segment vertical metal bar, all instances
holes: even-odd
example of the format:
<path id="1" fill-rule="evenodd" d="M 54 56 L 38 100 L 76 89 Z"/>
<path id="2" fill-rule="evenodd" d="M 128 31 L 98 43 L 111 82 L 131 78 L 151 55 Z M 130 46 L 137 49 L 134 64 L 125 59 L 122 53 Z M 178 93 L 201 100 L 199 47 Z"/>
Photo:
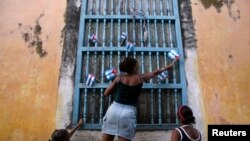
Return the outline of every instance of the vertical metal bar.
<path id="1" fill-rule="evenodd" d="M 96 19 L 96 28 L 95 26 L 96 31 L 96 35 L 99 39 L 98 33 L 99 29 L 98 31 L 99 25 L 99 19 Z M 97 47 L 99 42 L 100 41 L 96 42 L 95 43 L 95 47 Z"/>
<path id="2" fill-rule="evenodd" d="M 170 42 L 170 47 L 173 48 L 173 43 L 172 39 L 173 41 L 172 37 L 172 33 L 171 24 L 171 20 L 168 20 L 169 34 L 169 36 L 170 40 L 169 38 Z"/>
<path id="3" fill-rule="evenodd" d="M 167 123 L 170 123 L 170 114 L 171 116 L 170 110 L 170 106 L 171 108 L 170 103 L 170 91 L 171 90 L 167 89 L 167 115 L 169 115 L 169 117 L 167 117 Z"/>
<path id="4" fill-rule="evenodd" d="M 104 19 L 103 28 L 102 42 L 102 47 L 105 47 L 105 42 L 106 36 L 105 38 L 106 32 L 106 19 Z"/>
<path id="5" fill-rule="evenodd" d="M 148 32 L 148 47 L 151 47 L 151 36 L 150 32 L 151 34 L 150 22 L 148 18 L 147 22 L 147 26 L 148 30 L 147 28 Z"/>
<path id="6" fill-rule="evenodd" d="M 103 94 L 104 90 L 102 88 L 100 91 L 100 102 L 99 100 L 100 104 L 100 108 L 99 111 L 100 109 L 99 116 L 99 124 L 102 123 L 103 109 L 103 98 L 104 100 Z M 102 80 L 102 82 L 103 82 L 103 81 Z"/>
<path id="7" fill-rule="evenodd" d="M 128 14 L 127 10 L 128 12 L 127 8 L 128 10 L 127 6 L 128 4 L 128 0 L 126 0 L 125 9 L 125 14 L 126 16 Z"/>
<path id="8" fill-rule="evenodd" d="M 140 19 L 140 46 L 143 47 L 143 32 L 142 23 L 142 19 Z"/>
<path id="9" fill-rule="evenodd" d="M 97 10 L 96 15 L 99 15 L 100 11 L 100 6 L 99 1 L 101 0 L 97 0 L 97 4 L 96 2 L 97 7 L 96 12 Z"/>
<path id="10" fill-rule="evenodd" d="M 160 87 L 158 90 L 158 116 L 159 114 L 158 120 L 158 124 L 162 124 L 162 104 L 161 106 L 162 100 L 162 95 Z"/>
<path id="11" fill-rule="evenodd" d="M 128 33 L 128 19 L 125 20 L 126 27 L 127 39 L 129 39 L 128 36 L 129 38 Z M 126 58 L 128 56 L 128 52 L 126 50 Z"/>
<path id="12" fill-rule="evenodd" d="M 158 92 L 158 115 L 159 115 L 158 119 L 158 123 L 161 124 L 162 122 L 162 113 L 161 108 L 162 110 L 161 105 L 161 98 L 162 98 L 161 94 L 161 90 L 159 87 Z M 159 59 L 159 52 L 156 53 L 157 61 L 156 59 L 157 65 L 158 70 L 160 68 Z"/>
<path id="13" fill-rule="evenodd" d="M 147 2 L 146 7 L 148 9 L 146 9 L 148 17 L 150 14 L 150 9 L 149 11 L 150 8 L 149 7 L 150 3 L 149 5 L 150 1 L 148 0 L 147 0 L 146 4 Z"/>
<path id="14" fill-rule="evenodd" d="M 169 4 L 170 6 L 169 0 L 167 0 L 167 16 L 170 16 L 170 7 Z"/>
<path id="15" fill-rule="evenodd" d="M 153 112 L 154 114 L 153 107 L 154 98 L 153 93 L 153 89 L 151 89 L 150 98 L 150 110 L 151 120 L 151 124 L 155 123 L 154 122 L 154 115 Z M 153 70 L 152 67 L 152 56 L 150 51 L 149 54 L 149 71 L 151 72 Z M 151 78 L 150 81 L 151 85 L 153 82 L 153 81 Z"/>
<path id="16" fill-rule="evenodd" d="M 154 22 L 155 30 L 154 28 L 155 32 L 155 45 L 158 49 L 159 44 L 158 46 L 158 38 L 157 25 L 157 21 L 155 19 Z"/>
<path id="17" fill-rule="evenodd" d="M 121 7 L 120 9 L 121 5 L 120 0 L 118 0 L 118 15 L 121 15 Z"/>
<path id="18" fill-rule="evenodd" d="M 162 34 L 162 40 L 163 48 L 167 47 L 166 46 L 165 39 L 165 33 L 164 24 L 164 20 L 161 20 Z M 165 52 L 164 51 L 164 53 L 165 53 Z"/>
<path id="19" fill-rule="evenodd" d="M 133 19 L 133 43 L 136 44 L 136 37 L 135 32 L 136 28 L 135 30 L 136 23 L 135 25 L 135 19 Z M 136 52 L 134 50 L 133 54 L 134 52 L 134 58 L 136 58 Z"/>
<path id="20" fill-rule="evenodd" d="M 83 118 L 86 122 L 87 107 L 88 106 L 87 103 L 87 93 L 88 91 L 86 87 L 84 90 L 84 105 L 83 114 Z M 85 70 L 87 76 L 89 72 L 89 58 L 90 54 L 91 53 L 87 52 L 86 65 L 86 69 Z"/>
<path id="21" fill-rule="evenodd" d="M 88 91 L 86 87 L 84 90 L 84 103 L 83 116 L 83 120 L 85 121 L 88 119 L 86 118 L 87 116 L 86 117 L 87 111 L 87 93 Z"/>
<path id="22" fill-rule="evenodd" d="M 163 16 L 163 5 L 162 0 L 160 0 L 160 15 Z"/>
<path id="23" fill-rule="evenodd" d="M 174 89 L 174 99 L 175 103 L 174 101 L 175 109 L 175 113 L 177 113 L 178 107 L 178 102 L 177 91 L 178 90 Z M 175 122 L 178 123 L 178 118 L 176 118 Z"/>
<path id="24" fill-rule="evenodd" d="M 80 106 L 80 91 L 79 86 L 81 78 L 80 76 L 81 76 L 82 58 L 82 54 L 81 50 L 82 50 L 84 30 L 85 24 L 85 20 L 84 16 L 86 12 L 86 9 L 87 1 L 83 1 L 82 4 L 81 10 L 82 16 L 80 18 L 80 25 L 82 25 L 79 29 L 79 37 L 77 45 L 78 46 L 77 51 L 76 74 L 75 80 L 74 97 L 74 102 L 73 115 L 72 122 L 74 125 L 77 124 L 79 116 Z"/>
<path id="25" fill-rule="evenodd" d="M 118 31 L 117 29 L 118 33 L 118 38 L 117 36 L 118 41 L 118 45 L 116 46 L 120 47 L 120 41 L 121 43 L 120 37 L 121 39 L 120 35 L 121 25 L 121 21 L 122 20 L 118 19 Z M 118 51 L 118 60 L 117 58 L 118 62 L 118 66 L 120 63 L 120 51 Z M 118 73 L 120 73 L 120 71 L 118 68 Z M 127 34 L 127 31 L 126 32 Z"/>
<path id="26" fill-rule="evenodd" d="M 153 15 L 156 16 L 156 9 L 155 0 L 153 2 Z"/>
<path id="27" fill-rule="evenodd" d="M 115 14 L 114 13 L 114 0 L 112 0 L 111 3 L 111 15 Z"/>
<path id="28" fill-rule="evenodd" d="M 91 123 L 93 124 L 94 123 L 95 111 L 96 107 L 95 109 L 95 104 L 93 104 L 94 108 L 90 107 L 92 109 L 91 112 L 92 112 L 91 115 Z M 96 89 L 92 89 L 93 93 L 93 96 L 91 96 L 92 100 L 96 95 Z M 94 98 L 94 100 L 95 100 L 95 99 Z M 93 103 L 93 100 L 92 101 Z M 91 103 L 91 105 L 92 105 L 92 104 Z"/>

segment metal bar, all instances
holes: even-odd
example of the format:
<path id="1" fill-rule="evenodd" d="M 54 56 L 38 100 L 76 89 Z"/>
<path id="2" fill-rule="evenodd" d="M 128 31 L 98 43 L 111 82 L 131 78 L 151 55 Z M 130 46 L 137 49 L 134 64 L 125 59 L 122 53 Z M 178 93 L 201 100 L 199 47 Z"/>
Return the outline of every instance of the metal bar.
<path id="1" fill-rule="evenodd" d="M 156 11 L 155 0 L 153 2 L 153 15 L 156 16 Z"/>
<path id="2" fill-rule="evenodd" d="M 142 22 L 142 18 L 140 21 L 140 47 L 143 47 L 143 30 L 142 25 L 143 27 Z"/>
<path id="3" fill-rule="evenodd" d="M 171 25 L 171 21 L 169 20 L 168 22 L 169 34 L 170 47 L 173 48 L 173 44 L 172 33 Z"/>
<path id="4" fill-rule="evenodd" d="M 111 3 L 111 14 L 113 17 L 114 13 L 114 0 L 112 0 Z"/>
<path id="5" fill-rule="evenodd" d="M 98 2 L 96 3 L 97 7 L 96 5 L 97 9 L 96 12 L 97 10 L 96 15 L 101 15 L 99 14 L 100 12 L 100 6 L 99 1 L 101 0 L 95 0 Z"/>
<path id="6" fill-rule="evenodd" d="M 84 48 L 84 47 L 80 49 L 80 50 L 84 52 L 88 51 L 91 52 L 95 52 L 95 51 L 99 52 L 106 51 L 104 52 L 115 51 L 113 52 L 120 51 L 125 52 L 126 50 L 127 49 L 123 47 L 113 46 L 113 48 L 108 47 L 110 46 L 106 46 L 101 48 L 100 47 L 96 47 Z M 144 47 L 146 48 L 135 48 L 134 51 L 137 52 L 143 52 L 141 51 L 146 52 L 167 52 L 171 50 L 171 47 L 170 46 L 165 48 L 151 48 L 151 45 L 149 41 L 150 41 L 150 35 L 149 37 L 148 40 L 149 38 L 148 48 Z"/>
<path id="7" fill-rule="evenodd" d="M 167 16 L 170 16 L 170 4 L 169 0 L 167 0 Z"/>
<path id="8" fill-rule="evenodd" d="M 158 123 L 161 124 L 162 124 L 162 105 L 161 107 L 162 102 L 162 98 L 161 89 L 158 89 L 158 115 L 159 115 L 158 119 Z"/>
<path id="9" fill-rule="evenodd" d="M 120 38 L 121 33 L 120 35 L 121 27 L 121 21 L 119 18 L 118 23 L 118 38 L 117 36 L 118 40 L 118 43 L 117 41 L 118 45 L 118 48 L 122 48 L 120 47 L 120 43 L 121 41 L 120 40 L 121 36 Z M 118 62 L 118 66 L 120 63 L 120 54 L 121 56 L 120 51 L 118 51 L 118 60 L 117 58 Z M 118 73 L 120 73 L 120 71 L 118 68 Z M 127 30 L 126 33 L 127 35 Z M 114 47 L 113 49 L 115 49 Z M 116 48 L 117 48 L 117 47 L 116 46 Z"/>
<path id="10" fill-rule="evenodd" d="M 150 83 L 144 83 L 142 88 L 145 89 L 159 89 L 157 88 L 166 89 L 174 89 L 174 88 L 178 89 L 182 89 L 182 84 L 167 84 L 169 85 L 164 84 Z M 104 89 L 108 87 L 109 83 L 105 83 L 101 82 L 103 83 L 98 83 L 93 86 L 94 87 L 89 87 L 84 84 L 86 83 L 81 83 L 79 84 L 79 88 L 98 88 L 96 89 L 104 88 Z"/>
<path id="11" fill-rule="evenodd" d="M 152 125 L 153 123 L 154 125 L 154 98 L 153 89 L 151 89 L 150 92 L 150 117 L 151 121 L 150 119 Z"/>
<path id="12" fill-rule="evenodd" d="M 83 116 L 83 120 L 86 121 L 87 120 L 86 116 L 87 118 L 87 95 L 88 89 L 85 88 L 84 91 L 84 103 Z"/>
<path id="13" fill-rule="evenodd" d="M 171 115 L 170 110 L 170 106 L 171 108 L 170 103 L 170 91 L 171 90 L 167 89 L 167 104 L 166 102 L 167 106 L 166 105 L 167 109 L 166 107 L 167 111 L 167 115 L 169 115 L 169 117 L 167 117 L 167 123 L 170 123 L 170 113 Z"/>
<path id="14" fill-rule="evenodd" d="M 85 19 L 104 19 L 109 20 L 113 19 L 116 20 L 120 19 L 122 20 L 129 19 L 131 20 L 134 18 L 130 15 L 87 15 L 86 14 Z M 137 20 L 147 18 L 145 19 L 152 20 L 175 20 L 175 17 L 173 16 L 168 16 L 152 15 L 147 15 L 143 17 L 141 16 L 136 16 L 134 19 Z"/>
<path id="15" fill-rule="evenodd" d="M 164 20 L 162 20 L 161 23 L 162 27 L 161 25 L 162 29 L 162 43 L 164 49 L 166 47 L 165 38 L 165 33 L 164 24 Z"/>
<path id="16" fill-rule="evenodd" d="M 128 20 L 126 19 L 125 21 L 126 27 L 127 39 L 129 39 L 128 30 Z M 126 50 L 126 58 L 128 56 L 128 52 Z M 123 49 L 125 49 L 124 47 Z"/>
<path id="17" fill-rule="evenodd" d="M 154 114 L 153 107 L 153 101 L 154 103 L 153 98 L 153 89 L 151 89 L 150 94 L 150 110 L 151 120 L 151 124 L 155 123 L 154 122 L 154 115 L 153 112 Z M 152 59 L 151 52 L 149 52 L 149 70 L 151 73 L 153 69 L 152 68 Z M 153 83 L 152 79 L 150 79 L 150 83 Z"/>
<path id="18" fill-rule="evenodd" d="M 162 0 L 160 0 L 160 15 L 163 16 L 163 5 Z"/>
<path id="19" fill-rule="evenodd" d="M 94 123 L 95 111 L 95 104 L 93 104 L 94 108 L 90 107 L 91 109 L 91 123 L 93 124 Z M 96 93 L 96 89 L 92 89 L 93 93 L 93 96 L 89 98 L 92 98 L 92 100 L 94 96 L 95 98 Z M 90 101 L 93 102 L 93 100 Z M 95 100 L 95 99 L 94 98 L 94 100 Z"/>
<path id="20" fill-rule="evenodd" d="M 157 29 L 157 22 L 158 21 L 154 20 L 154 24 L 155 30 L 154 28 L 155 34 L 155 45 L 158 49 L 159 44 L 158 46 L 158 36 L 157 32 L 158 34 Z"/>

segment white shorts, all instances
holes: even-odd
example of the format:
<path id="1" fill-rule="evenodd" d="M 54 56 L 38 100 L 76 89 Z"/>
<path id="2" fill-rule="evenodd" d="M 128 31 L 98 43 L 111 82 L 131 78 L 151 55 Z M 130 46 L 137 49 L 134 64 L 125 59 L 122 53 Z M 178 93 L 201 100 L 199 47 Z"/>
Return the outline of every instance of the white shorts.
<path id="1" fill-rule="evenodd" d="M 116 102 L 113 102 L 108 109 L 103 119 L 102 132 L 103 133 L 111 135 L 118 136 L 131 140 L 134 138 L 136 129 L 136 107 L 128 105 L 120 104 Z"/>

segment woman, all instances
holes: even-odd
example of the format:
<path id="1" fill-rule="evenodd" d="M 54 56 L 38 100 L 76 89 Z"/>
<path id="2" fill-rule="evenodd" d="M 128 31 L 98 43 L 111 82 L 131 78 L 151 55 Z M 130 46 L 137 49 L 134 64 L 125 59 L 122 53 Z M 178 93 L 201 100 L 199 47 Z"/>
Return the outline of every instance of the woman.
<path id="1" fill-rule="evenodd" d="M 128 57 L 118 65 L 121 72 L 124 72 L 124 74 L 117 76 L 106 90 L 105 89 L 104 95 L 107 96 L 113 93 L 115 94 L 115 98 L 113 102 L 108 109 L 103 119 L 103 130 L 102 128 L 103 136 L 103 141 L 113 141 L 115 136 L 118 136 L 118 141 L 130 141 L 134 138 L 135 134 L 136 114 L 136 107 L 140 94 L 143 83 L 147 81 L 161 73 L 171 68 L 175 61 L 171 64 L 167 66 L 160 69 L 157 69 L 151 72 L 143 74 L 138 73 L 139 66 L 136 59 Z"/>
<path id="2" fill-rule="evenodd" d="M 178 108 L 177 116 L 180 122 L 181 126 L 177 128 L 174 129 L 171 135 L 171 141 L 201 141 L 201 135 L 199 131 L 191 125 L 194 124 L 195 124 L 195 116 L 194 118 L 193 113 L 191 109 L 191 108 L 185 105 L 184 106 L 180 106 L 179 110 Z"/>

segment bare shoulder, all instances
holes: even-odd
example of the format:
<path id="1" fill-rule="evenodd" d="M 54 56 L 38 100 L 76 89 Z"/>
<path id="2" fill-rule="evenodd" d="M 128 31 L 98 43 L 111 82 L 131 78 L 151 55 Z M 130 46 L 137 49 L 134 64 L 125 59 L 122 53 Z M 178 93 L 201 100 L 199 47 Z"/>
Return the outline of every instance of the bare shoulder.
<path id="1" fill-rule="evenodd" d="M 175 128 L 172 132 L 171 137 L 171 141 L 179 141 L 180 139 L 180 134 L 178 130 L 176 129 Z"/>

